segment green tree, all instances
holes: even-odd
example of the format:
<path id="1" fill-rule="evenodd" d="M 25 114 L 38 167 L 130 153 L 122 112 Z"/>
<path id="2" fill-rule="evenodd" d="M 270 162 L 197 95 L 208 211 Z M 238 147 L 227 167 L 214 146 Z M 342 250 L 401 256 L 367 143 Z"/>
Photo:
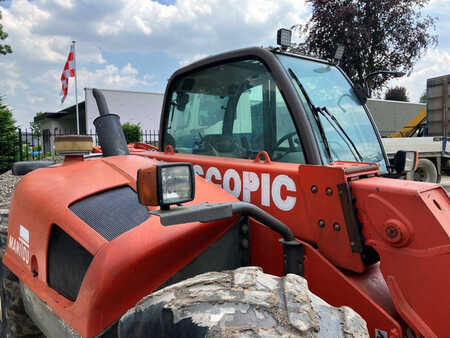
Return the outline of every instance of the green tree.
<path id="1" fill-rule="evenodd" d="M 419 100 L 420 103 L 427 103 L 427 94 L 426 89 L 422 94 Z"/>
<path id="2" fill-rule="evenodd" d="M 28 123 L 30 124 L 30 128 L 32 132 L 33 135 L 40 136 L 41 132 L 40 127 L 40 121 L 39 117 L 40 117 L 46 114 L 43 112 L 37 112 L 34 117 L 32 122 Z"/>
<path id="3" fill-rule="evenodd" d="M 12 111 L 3 103 L 3 99 L 0 95 L 0 174 L 10 169 L 11 165 L 15 160 L 15 158 L 17 147 L 17 139 L 15 122 L 16 122 L 13 118 Z"/>
<path id="4" fill-rule="evenodd" d="M 306 24 L 297 26 L 298 30 L 305 37 L 305 43 L 299 47 L 303 52 L 326 59 L 333 59 L 339 43 L 345 46 L 345 51 L 340 65 L 355 83 L 362 85 L 364 77 L 373 71 L 380 70 L 402 71 L 409 72 L 428 48 L 436 45 L 438 39 L 435 33 L 435 19 L 421 14 L 422 10 L 430 0 L 307 0 L 312 6 L 312 16 Z M 388 77 L 378 75 L 371 83 L 371 87 L 376 90 L 384 87 Z"/>
<path id="5" fill-rule="evenodd" d="M 133 124 L 129 122 L 128 122 L 124 124 L 123 123 L 122 128 L 124 132 L 127 143 L 140 142 L 141 138 L 141 131 L 140 124 Z"/>
<path id="6" fill-rule="evenodd" d="M 397 86 L 398 87 L 393 87 L 388 89 L 385 94 L 385 100 L 409 102 L 409 100 L 407 96 L 406 89 L 405 87 Z"/>
<path id="7" fill-rule="evenodd" d="M 10 45 L 4 44 L 5 45 L 0 44 L 0 54 L 5 55 L 13 52 Z M 0 41 L 3 40 L 5 40 L 8 36 L 8 34 L 7 33 L 3 31 L 3 26 L 4 25 L 0 24 Z M 0 12 L 0 21 L 2 17 L 2 15 L 1 10 Z M 1 1 L 3 1 L 4 0 L 0 0 Z"/>

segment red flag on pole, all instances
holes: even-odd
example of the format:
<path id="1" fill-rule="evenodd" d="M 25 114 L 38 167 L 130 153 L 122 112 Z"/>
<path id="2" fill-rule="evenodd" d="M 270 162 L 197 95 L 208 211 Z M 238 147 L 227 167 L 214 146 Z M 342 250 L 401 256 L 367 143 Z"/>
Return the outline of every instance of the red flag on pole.
<path id="1" fill-rule="evenodd" d="M 70 48 L 70 51 L 61 76 L 61 86 L 62 84 L 61 97 L 62 95 L 61 103 L 63 103 L 67 95 L 68 89 L 68 83 L 69 77 L 75 77 L 75 73 L 74 54 L 74 45 L 72 44 Z"/>

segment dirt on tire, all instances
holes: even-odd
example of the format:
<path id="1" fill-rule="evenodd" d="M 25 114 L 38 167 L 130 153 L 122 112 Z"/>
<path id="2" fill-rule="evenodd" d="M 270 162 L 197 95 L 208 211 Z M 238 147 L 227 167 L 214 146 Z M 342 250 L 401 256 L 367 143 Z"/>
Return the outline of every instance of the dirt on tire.
<path id="1" fill-rule="evenodd" d="M 289 274 L 283 277 L 278 277 L 266 274 L 259 267 L 244 267 L 233 271 L 217 272 L 209 272 L 167 287 L 144 298 L 121 318 L 119 324 L 119 337 L 126 337 L 132 335 L 136 337 L 144 337 L 146 332 L 152 332 L 155 336 L 174 337 L 336 337 L 369 337 L 365 321 L 353 310 L 345 306 L 338 308 L 331 306 L 310 292 L 305 279 L 297 275 Z"/>

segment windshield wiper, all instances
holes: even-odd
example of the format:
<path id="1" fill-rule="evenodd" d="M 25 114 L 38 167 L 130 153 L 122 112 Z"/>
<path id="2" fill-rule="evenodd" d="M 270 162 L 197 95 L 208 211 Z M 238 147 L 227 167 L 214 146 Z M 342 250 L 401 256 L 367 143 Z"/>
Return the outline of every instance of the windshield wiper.
<path id="1" fill-rule="evenodd" d="M 314 105 L 311 100 L 309 96 L 303 86 L 294 72 L 291 68 L 288 68 L 288 71 L 300 89 L 310 109 L 313 113 L 314 118 L 318 126 L 319 132 L 323 140 L 324 145 L 328 156 L 329 156 L 330 160 L 333 160 L 330 147 L 324 131 L 324 129 L 319 117 L 318 114 L 321 110 L 315 106 Z"/>
<path id="2" fill-rule="evenodd" d="M 356 159 L 362 162 L 363 162 L 363 158 L 362 156 L 357 149 L 357 148 L 352 140 L 345 131 L 342 126 L 332 113 L 330 113 L 326 107 L 321 107 L 323 108 L 319 108 L 319 112 L 323 115 L 341 137 L 347 145 L 355 158 Z M 339 132 L 329 119 L 328 116 L 329 116 L 336 126 L 339 128 L 340 132 Z M 347 138 L 348 142 L 346 140 Z M 355 153 L 353 151 L 354 149 Z M 357 156 L 355 154 L 356 152 Z M 341 135 L 343 134 L 344 136 Z"/>
<path id="3" fill-rule="evenodd" d="M 363 158 L 357 149 L 354 143 L 342 127 L 334 115 L 330 113 L 326 107 L 316 107 L 312 102 L 309 96 L 303 86 L 294 72 L 290 67 L 288 70 L 292 78 L 293 78 L 300 89 L 313 113 L 315 119 L 319 127 L 319 131 L 324 141 L 325 147 L 331 160 L 332 158 L 331 151 L 324 130 L 323 126 L 318 115 L 320 113 L 329 123 L 335 130 L 336 132 L 343 140 L 356 160 L 363 162 Z M 331 119 L 334 123 L 330 122 L 330 117 Z"/>

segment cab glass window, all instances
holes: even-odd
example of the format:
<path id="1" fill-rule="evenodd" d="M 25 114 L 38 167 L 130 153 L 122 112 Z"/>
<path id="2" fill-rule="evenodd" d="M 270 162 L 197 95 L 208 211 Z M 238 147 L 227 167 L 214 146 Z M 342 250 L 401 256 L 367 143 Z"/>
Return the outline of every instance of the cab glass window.
<path id="1" fill-rule="evenodd" d="M 387 172 L 386 160 L 374 126 L 370 120 L 367 112 L 356 96 L 350 82 L 346 79 L 339 69 L 334 66 L 311 60 L 284 55 L 278 55 L 279 59 L 292 78 L 293 83 L 309 115 L 314 131 L 319 142 L 323 163 L 338 161 L 356 161 L 373 162 L 378 164 L 382 173 Z M 321 108 L 322 113 L 315 114 L 309 107 L 305 96 L 300 88 L 299 84 L 302 86 L 315 107 Z M 320 128 L 323 128 L 325 139 L 320 134 Z"/>
<path id="2" fill-rule="evenodd" d="M 172 145 L 176 152 L 214 156 L 253 159 L 259 151 L 266 150 L 273 161 L 304 163 L 302 147 L 289 111 L 283 98 L 275 82 L 266 67 L 259 60 L 244 60 L 215 66 L 180 77 L 172 84 L 169 103 L 166 107 L 166 132 L 163 146 Z"/>

